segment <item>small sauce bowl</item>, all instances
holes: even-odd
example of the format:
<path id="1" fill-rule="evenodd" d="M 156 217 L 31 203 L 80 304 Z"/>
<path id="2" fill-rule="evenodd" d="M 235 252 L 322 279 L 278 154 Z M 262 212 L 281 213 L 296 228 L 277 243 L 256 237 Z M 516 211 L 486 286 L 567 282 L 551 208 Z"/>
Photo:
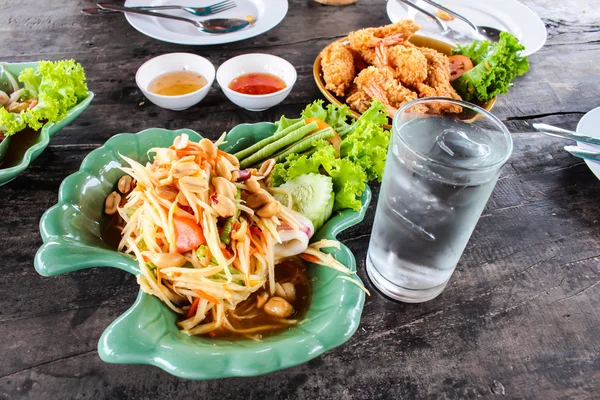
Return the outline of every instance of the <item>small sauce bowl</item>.
<path id="1" fill-rule="evenodd" d="M 172 110 L 185 110 L 197 104 L 206 97 L 215 79 L 215 68 L 212 63 L 205 58 L 194 54 L 186 53 L 169 53 L 151 59 L 142 65 L 138 70 L 136 74 L 136 82 L 138 86 L 143 93 L 151 102 L 160 107 Z M 196 91 L 182 95 L 172 96 L 160 95 L 149 91 L 150 84 L 154 79 L 163 74 L 177 71 L 191 71 L 200 74 L 207 80 L 207 84 Z"/>
<path id="2" fill-rule="evenodd" d="M 250 111 L 262 111 L 272 107 L 283 101 L 291 91 L 297 79 L 297 74 L 293 65 L 284 59 L 273 55 L 257 53 L 251 53 L 232 58 L 223 63 L 218 69 L 217 74 L 217 82 L 228 99 L 238 106 Z M 279 91 L 270 94 L 256 95 L 239 93 L 229 88 L 230 83 L 237 77 L 252 73 L 268 73 L 276 76 L 282 79 L 285 83 L 286 87 Z"/>

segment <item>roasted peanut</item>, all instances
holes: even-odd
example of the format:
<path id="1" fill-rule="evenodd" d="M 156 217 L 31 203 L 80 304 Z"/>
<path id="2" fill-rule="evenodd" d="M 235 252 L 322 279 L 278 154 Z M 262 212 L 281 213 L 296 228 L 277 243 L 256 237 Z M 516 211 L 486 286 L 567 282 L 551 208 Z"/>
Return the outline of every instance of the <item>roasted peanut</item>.
<path id="1" fill-rule="evenodd" d="M 265 177 L 269 176 L 273 169 L 276 163 L 275 159 L 269 159 L 262 163 L 257 175 Z"/>
<path id="2" fill-rule="evenodd" d="M 194 162 L 178 162 L 173 164 L 171 168 L 171 173 L 172 177 L 179 179 L 180 178 L 186 176 L 194 175 L 196 173 L 200 170 L 199 166 Z"/>
<path id="3" fill-rule="evenodd" d="M 282 284 L 281 285 L 281 286 L 285 294 L 283 297 L 288 300 L 292 302 L 296 300 L 296 289 L 294 284 L 290 282 L 286 282 Z"/>
<path id="4" fill-rule="evenodd" d="M 177 153 L 173 150 L 168 148 L 158 148 L 155 155 L 154 159 L 154 163 L 160 165 L 170 165 L 175 158 Z"/>
<path id="5" fill-rule="evenodd" d="M 171 202 L 175 201 L 177 197 L 178 193 L 178 191 L 175 187 L 171 186 L 158 186 L 156 190 L 157 195 L 162 198 Z"/>
<path id="6" fill-rule="evenodd" d="M 257 295 L 257 308 L 260 309 L 263 307 L 269 298 L 269 294 L 266 292 L 262 292 L 261 294 Z"/>
<path id="7" fill-rule="evenodd" d="M 173 143 L 173 147 L 178 150 L 180 150 L 185 149 L 188 145 L 189 141 L 189 137 L 187 134 L 183 134 L 176 137 Z"/>
<path id="8" fill-rule="evenodd" d="M 208 158 L 215 158 L 217 155 L 217 150 L 213 143 L 209 139 L 203 138 L 199 143 L 200 146 Z"/>
<path id="9" fill-rule="evenodd" d="M 190 176 L 184 177 L 179 179 L 179 184 L 181 188 L 194 193 L 202 193 L 208 189 L 208 184 L 203 175 L 202 177 L 198 176 Z"/>
<path id="10" fill-rule="evenodd" d="M 123 194 L 125 194 L 129 193 L 132 189 L 132 188 L 131 184 L 133 179 L 130 175 L 125 175 L 119 179 L 117 187 L 119 192 Z"/>
<path id="11" fill-rule="evenodd" d="M 8 112 L 13 113 L 19 113 L 29 108 L 29 104 L 25 102 L 13 102 L 8 108 Z"/>
<path id="12" fill-rule="evenodd" d="M 159 268 L 180 267 L 184 265 L 187 261 L 185 257 L 180 254 L 176 253 L 160 253 L 144 252 L 144 255 L 149 258 L 149 260 Z"/>
<path id="13" fill-rule="evenodd" d="M 245 205 L 250 208 L 255 210 L 260 208 L 272 201 L 272 200 L 268 194 L 264 193 L 257 193 L 251 195 L 247 197 Z"/>
<path id="14" fill-rule="evenodd" d="M 233 201 L 226 197 L 220 194 L 215 195 L 211 196 L 211 201 L 213 209 L 222 217 L 229 217 L 235 215 L 235 205 Z"/>
<path id="15" fill-rule="evenodd" d="M 259 183 L 255 177 L 254 176 L 246 180 L 245 184 L 249 192 L 250 191 L 252 193 L 259 193 L 261 188 Z"/>
<path id="16" fill-rule="evenodd" d="M 268 300 L 264 306 L 264 311 L 268 314 L 272 316 L 282 318 L 286 318 L 290 316 L 293 312 L 293 308 L 291 304 L 284 299 L 276 296 Z"/>
<path id="17" fill-rule="evenodd" d="M 248 180 L 251 176 L 252 176 L 250 171 L 248 170 L 233 170 L 232 173 L 231 181 L 234 182 L 240 182 Z"/>
<path id="18" fill-rule="evenodd" d="M 106 198 L 105 203 L 105 213 L 109 215 L 111 215 L 115 214 L 119 205 L 121 200 L 121 196 L 118 192 L 114 191 Z"/>
<path id="19" fill-rule="evenodd" d="M 277 201 L 273 201 L 268 204 L 264 206 L 257 211 L 257 215 L 263 218 L 269 218 L 278 214 L 281 210 L 281 204 Z"/>
<path id="20" fill-rule="evenodd" d="M 234 155 L 224 152 L 220 153 L 236 168 L 239 168 L 240 166 L 239 161 Z"/>
<path id="21" fill-rule="evenodd" d="M 232 180 L 232 175 L 231 171 L 235 169 L 231 163 L 224 157 L 218 157 L 215 164 L 217 175 L 223 177 L 228 180 Z"/>
<path id="22" fill-rule="evenodd" d="M 28 103 L 28 108 L 31 109 L 32 109 L 38 105 L 38 99 L 34 98 L 31 98 L 25 101 Z"/>
<path id="23" fill-rule="evenodd" d="M 234 184 L 230 181 L 223 177 L 214 177 L 211 182 L 214 187 L 216 192 L 223 195 L 229 199 L 234 200 L 237 192 L 237 189 Z"/>

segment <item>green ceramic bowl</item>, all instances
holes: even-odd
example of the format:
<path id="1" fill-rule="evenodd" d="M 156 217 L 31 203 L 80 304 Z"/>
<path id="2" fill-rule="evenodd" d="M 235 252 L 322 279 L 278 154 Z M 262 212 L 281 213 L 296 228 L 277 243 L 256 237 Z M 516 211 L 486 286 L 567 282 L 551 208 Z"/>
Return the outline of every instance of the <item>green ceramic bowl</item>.
<path id="1" fill-rule="evenodd" d="M 7 168 L 0 168 L 0 186 L 12 181 L 16 176 L 22 172 L 45 150 L 49 143 L 50 137 L 72 122 L 90 103 L 95 95 L 89 91 L 87 97 L 69 111 L 67 117 L 62 120 L 55 123 L 46 124 L 42 128 L 38 141 L 29 148 L 25 153 L 20 163 L 14 166 Z M 27 68 L 37 68 L 38 63 L 34 62 L 26 63 L 5 63 L 4 66 L 16 79 L 21 71 Z M 9 148 L 10 140 L 5 139 L 0 144 L 0 162 Z M 8 81 L 4 73 L 0 74 L 0 88 L 3 87 L 3 83 Z"/>
<path id="2" fill-rule="evenodd" d="M 313 264 L 308 270 L 314 279 L 312 300 L 305 322 L 282 333 L 257 342 L 250 340 L 226 341 L 187 336 L 179 331 L 176 325 L 176 315 L 156 298 L 140 291 L 134 305 L 110 325 L 101 336 L 98 347 L 100 357 L 107 362 L 126 364 L 149 364 L 157 366 L 176 376 L 192 379 L 208 379 L 238 376 L 255 376 L 294 366 L 308 361 L 348 340 L 358 328 L 364 301 L 364 293 L 354 284 L 337 278 L 339 272 Z M 147 150 L 159 146 L 169 146 L 178 134 L 187 133 L 193 141 L 202 138 L 196 132 L 184 129 L 175 131 L 153 128 L 134 134 L 119 134 L 108 140 L 104 146 L 91 152 L 83 161 L 80 171 L 66 178 L 60 187 L 58 203 L 44 214 L 40 222 L 41 235 L 44 243 L 35 256 L 35 268 L 41 275 L 48 276 L 99 266 L 115 267 L 134 274 L 138 273 L 137 262 L 129 256 L 112 250 L 100 237 L 100 228 L 106 221 L 103 211 L 103 200 L 114 188 L 122 172 L 118 169 L 122 164 L 118 152 L 141 162 L 148 161 Z M 241 124 L 230 132 L 224 150 L 237 151 L 273 134 L 275 127 L 272 123 Z M 335 238 L 338 233 L 362 220 L 371 198 L 368 187 L 362 196 L 362 209 L 358 212 L 347 210 L 333 216 L 315 235 L 315 240 L 322 238 Z M 355 260 L 350 250 L 342 244 L 341 250 L 332 251 L 336 258 L 352 270 L 356 270 Z"/>

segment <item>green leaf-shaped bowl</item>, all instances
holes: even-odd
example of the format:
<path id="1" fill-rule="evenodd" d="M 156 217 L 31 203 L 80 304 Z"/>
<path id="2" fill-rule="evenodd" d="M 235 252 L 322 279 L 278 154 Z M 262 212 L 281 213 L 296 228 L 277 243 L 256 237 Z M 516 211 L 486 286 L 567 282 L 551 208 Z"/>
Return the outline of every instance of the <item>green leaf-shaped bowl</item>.
<path id="1" fill-rule="evenodd" d="M 140 291 L 134 305 L 110 325 L 101 336 L 98 347 L 100 357 L 107 362 L 129 364 L 149 364 L 157 366 L 176 376 L 192 379 L 209 379 L 236 376 L 254 376 L 301 364 L 347 341 L 358 328 L 364 301 L 364 293 L 350 282 L 337 278 L 339 272 L 313 264 L 309 269 L 313 282 L 313 295 L 305 322 L 286 331 L 258 342 L 250 340 L 227 341 L 188 336 L 180 332 L 176 325 L 177 316 L 156 298 Z M 83 161 L 80 171 L 66 178 L 60 187 L 58 204 L 49 209 L 41 218 L 40 229 L 44 243 L 35 256 L 35 268 L 41 275 L 49 276 L 97 266 L 116 267 L 134 274 L 138 273 L 137 262 L 129 256 L 112 250 L 100 237 L 101 225 L 107 221 L 103 213 L 104 199 L 114 188 L 122 173 L 118 168 L 123 165 L 118 153 L 142 162 L 148 161 L 147 151 L 152 147 L 169 146 L 177 135 L 187 133 L 193 141 L 202 137 L 194 131 L 184 129 L 175 131 L 153 128 L 134 134 L 119 134 L 108 140 L 104 146 L 91 152 Z M 237 125 L 228 135 L 228 143 L 221 147 L 227 151 L 238 151 L 274 133 L 275 126 L 271 123 Z M 362 220 L 371 198 L 368 187 L 362 197 L 362 207 L 358 213 L 348 210 L 336 214 L 316 233 L 315 240 L 322 238 L 335 238 L 338 233 Z M 342 244 L 340 251 L 333 249 L 334 256 L 352 270 L 356 270 L 355 260 L 350 250 Z"/>
<path id="2" fill-rule="evenodd" d="M 26 169 L 46 148 L 50 141 L 50 137 L 72 122 L 78 115 L 82 113 L 91 102 L 94 96 L 93 92 L 88 92 L 87 96 L 68 112 L 68 115 L 62 120 L 55 123 L 50 123 L 43 126 L 38 139 L 31 147 L 26 150 L 19 164 L 6 168 L 0 167 L 0 186 L 12 181 L 15 177 Z M 12 75 L 16 78 L 24 69 L 29 68 L 37 69 L 39 63 L 35 62 L 29 62 L 25 63 L 4 63 L 4 68 Z M 0 162 L 10 149 L 11 136 L 0 142 Z M 8 81 L 4 73 L 0 73 L 0 91 Z"/>

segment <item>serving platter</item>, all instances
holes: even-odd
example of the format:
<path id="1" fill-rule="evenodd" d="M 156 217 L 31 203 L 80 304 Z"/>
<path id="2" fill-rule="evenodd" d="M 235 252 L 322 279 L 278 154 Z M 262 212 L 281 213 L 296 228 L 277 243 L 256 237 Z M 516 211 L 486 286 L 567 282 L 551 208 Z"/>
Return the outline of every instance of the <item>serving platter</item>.
<path id="1" fill-rule="evenodd" d="M 86 109 L 91 102 L 94 96 L 93 92 L 88 91 L 87 96 L 75 106 L 70 109 L 66 117 L 62 120 L 55 123 L 45 124 L 42 128 L 39 136 L 35 142 L 26 150 L 21 160 L 18 164 L 3 169 L 1 162 L 4 157 L 10 150 L 10 144 L 14 138 L 10 137 L 0 142 L 0 186 L 4 185 L 16 178 L 22 172 L 48 147 L 51 137 L 69 124 Z M 11 74 L 16 77 L 26 68 L 32 68 L 37 69 L 39 63 L 35 62 L 27 62 L 23 63 L 4 63 L 4 68 Z M 7 77 L 2 73 L 0 73 L 0 86 L 9 81 Z"/>
<path id="2" fill-rule="evenodd" d="M 313 290 L 310 306 L 302 323 L 283 332 L 260 341 L 246 340 L 227 341 L 190 336 L 182 333 L 176 326 L 177 315 L 158 299 L 141 291 L 132 307 L 112 323 L 103 333 L 98 344 L 99 355 L 104 361 L 123 364 L 148 364 L 157 366 L 176 376 L 192 379 L 210 379 L 237 376 L 255 376 L 302 364 L 347 341 L 357 330 L 364 302 L 364 292 L 352 283 L 338 278 L 339 272 L 326 267 L 311 265 L 309 271 Z M 66 178 L 59 188 L 58 202 L 43 215 L 40 222 L 40 231 L 44 243 L 35 256 L 35 268 L 42 276 L 51 276 L 98 266 L 118 268 L 133 274 L 139 273 L 137 263 L 132 257 L 112 249 L 101 238 L 101 229 L 107 218 L 103 213 L 105 199 L 123 173 L 119 168 L 123 163 L 119 153 L 144 163 L 148 160 L 147 151 L 153 147 L 168 147 L 176 136 L 185 133 L 194 141 L 202 139 L 199 134 L 189 129 L 175 130 L 152 128 L 135 134 L 119 134 L 112 137 L 101 147 L 90 153 L 84 160 L 79 171 Z M 227 143 L 221 147 L 225 151 L 236 152 L 273 134 L 276 128 L 274 124 L 264 122 L 256 124 L 242 124 L 232 129 L 227 136 Z M 325 238 L 334 239 L 342 231 L 362 220 L 372 197 L 368 186 L 362 194 L 362 206 L 358 212 L 347 210 L 337 213 L 314 235 L 313 240 Z M 352 271 L 356 271 L 356 262 L 350 250 L 342 244 L 340 250 L 332 249 L 332 254 Z"/>
<path id="3" fill-rule="evenodd" d="M 256 22 L 241 30 L 225 34 L 211 34 L 199 31 L 191 24 L 183 22 L 134 14 L 124 14 L 130 25 L 140 32 L 152 38 L 172 43 L 191 45 L 214 45 L 234 42 L 254 37 L 270 30 L 279 24 L 288 12 L 288 0 L 236 0 L 236 7 L 213 16 L 205 17 L 198 17 L 181 10 L 165 10 L 160 12 L 195 20 L 205 20 L 209 18 L 238 18 L 243 19 L 251 15 Z M 202 7 L 214 4 L 216 0 L 127 0 L 124 5 L 128 7 L 162 5 L 175 4 L 185 6 Z"/>
<path id="4" fill-rule="evenodd" d="M 447 0 L 439 3 L 468 18 L 478 26 L 487 26 L 512 33 L 525 47 L 522 54 L 526 56 L 533 54 L 542 48 L 547 38 L 547 32 L 544 22 L 527 6 L 516 0 L 482 0 L 475 2 L 471 0 Z M 415 9 L 408 6 L 399 0 L 388 0 L 386 7 L 388 16 L 391 22 L 395 22 L 405 19 L 412 19 L 422 27 L 421 35 L 429 36 L 450 43 L 455 42 L 439 34 L 439 28 L 435 22 Z M 465 34 L 470 34 L 470 27 L 462 21 L 456 19 L 446 22 L 450 28 Z M 417 5 L 433 13 L 437 11 L 434 7 L 421 0 L 414 0 Z"/>
<path id="5" fill-rule="evenodd" d="M 321 65 L 321 52 L 318 53 L 313 65 L 313 76 L 316 84 L 319 90 L 328 101 L 339 106 L 346 104 L 344 99 L 338 97 L 326 88 Z M 418 35 L 414 35 L 408 40 L 413 44 L 420 47 L 428 47 L 448 56 L 452 54 L 452 50 L 457 47 L 433 38 Z M 487 111 L 491 111 L 493 108 L 497 98 L 495 97 L 484 103 L 480 104 L 475 103 Z M 359 118 L 361 114 L 351 109 L 351 112 L 354 118 Z M 343 37 L 333 42 L 347 42 L 347 37 Z M 391 129 L 391 125 L 386 125 L 385 129 Z"/>

